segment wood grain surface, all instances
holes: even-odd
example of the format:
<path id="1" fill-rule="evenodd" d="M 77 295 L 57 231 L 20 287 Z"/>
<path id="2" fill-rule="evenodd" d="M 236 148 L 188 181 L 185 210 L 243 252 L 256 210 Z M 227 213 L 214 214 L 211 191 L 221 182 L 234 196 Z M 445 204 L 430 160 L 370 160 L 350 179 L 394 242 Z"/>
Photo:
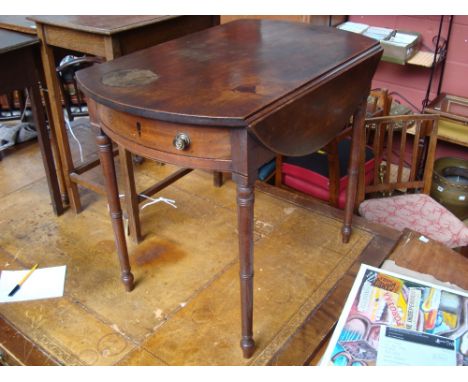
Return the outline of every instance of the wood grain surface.
<path id="1" fill-rule="evenodd" d="M 466 276 L 468 273 L 468 258 L 460 253 L 456 252 L 436 241 L 428 239 L 420 240 L 421 234 L 407 229 L 389 258 L 398 266 L 410 269 L 410 270 L 431 275 L 440 281 L 452 283 L 468 291 L 468 280 Z"/>
<path id="2" fill-rule="evenodd" d="M 132 29 L 141 27 L 149 24 L 166 20 L 176 17 L 177 16 L 145 15 L 37 15 L 28 17 L 28 19 L 42 24 L 56 26 L 93 33 L 106 35 L 110 35 Z"/>
<path id="3" fill-rule="evenodd" d="M 213 188 L 211 175 L 197 170 L 164 190 L 160 195 L 176 200 L 178 209 L 160 203 L 146 208 L 141 213 L 146 240 L 140 245 L 128 245 L 138 287 L 130 294 L 124 292 L 114 271 L 118 266 L 105 200 L 91 192 L 85 192 L 83 198 L 86 208 L 80 215 L 66 214 L 59 219 L 52 216 L 48 204 L 47 186 L 44 178 L 22 177 L 17 179 L 15 189 L 10 182 L 0 182 L 0 212 L 1 216 L 0 269 L 23 269 L 38 261 L 43 267 L 67 264 L 67 277 L 64 298 L 1 305 L 0 316 L 52 363 L 71 365 L 177 365 L 188 364 L 207 365 L 224 364 L 241 365 L 269 363 L 281 348 L 293 364 L 303 364 L 309 357 L 308 351 L 323 340 L 323 333 L 304 329 L 308 334 L 300 345 L 294 340 L 292 348 L 286 346 L 294 333 L 307 321 L 329 289 L 339 281 L 373 239 L 372 230 L 357 229 L 349 245 L 342 244 L 339 237 L 342 216 L 340 211 L 313 202 L 304 208 L 296 198 L 292 203 L 281 197 L 267 194 L 265 190 L 256 193 L 254 239 L 256 243 L 254 329 L 259 351 L 252 360 L 244 360 L 238 347 L 239 309 L 235 186 L 230 180 L 221 188 Z M 136 172 L 136 183 L 142 190 L 174 171 L 173 166 L 145 162 Z M 30 172 L 41 173 L 41 162 L 28 160 L 35 154 L 29 149 L 16 153 L 19 161 L 30 161 Z M 45 359 L 17 351 L 1 339 L 25 364 L 41 364 Z M 84 146 L 86 158 L 93 157 L 92 133 L 88 135 L 92 142 Z M 1 171 L 16 165 L 9 156 L 2 163 Z M 312 320 L 324 330 L 334 320 L 329 315 L 323 327 L 321 320 Z M 96 169 L 86 175 L 99 179 L 100 172 Z M 85 132 L 79 129 L 80 139 L 86 141 Z M 78 155 L 77 148 L 72 145 L 73 156 Z M 382 255 L 385 247 L 379 246 Z"/>
<path id="4" fill-rule="evenodd" d="M 82 88 L 92 98 L 127 112 L 148 117 L 182 123 L 246 126 L 245 120 L 267 106 L 306 85 L 364 54 L 371 55 L 368 51 L 379 47 L 376 42 L 365 37 L 331 28 L 311 26 L 304 24 L 265 20 L 238 20 L 153 47 L 80 72 L 78 78 Z M 102 85 L 102 77 L 110 72 L 124 69 L 150 70 L 159 76 L 158 80 L 145 86 L 119 89 Z"/>
<path id="5" fill-rule="evenodd" d="M 313 28 L 303 24 L 257 20 L 240 20 L 190 35 L 78 72 L 77 79 L 97 113 L 91 116 L 101 127 L 97 138 L 106 186 L 106 191 L 121 270 L 121 278 L 128 292 L 134 288 L 120 207 L 110 138 L 122 148 L 140 156 L 179 166 L 223 171 L 226 164 L 236 185 L 241 313 L 241 346 L 244 359 L 262 351 L 256 347 L 252 325 L 254 305 L 254 246 L 253 235 L 255 182 L 258 168 L 279 153 L 289 155 L 307 154 L 321 147 L 341 131 L 353 114 L 353 147 L 344 225 L 342 230 L 344 243 L 348 243 L 351 232 L 350 226 L 357 181 L 359 155 L 364 124 L 365 100 L 370 90 L 371 79 L 383 49 L 375 41 L 331 28 Z M 348 89 L 344 96 L 335 97 L 341 86 Z M 149 81 L 143 77 L 135 74 L 152 74 Z"/>
<path id="6" fill-rule="evenodd" d="M 9 51 L 18 49 L 22 47 L 32 45 L 39 44 L 39 41 L 37 37 L 22 33 L 12 31 L 3 29 L 0 29 L 0 55 Z"/>
<path id="7" fill-rule="evenodd" d="M 27 16 L 23 15 L 0 15 L 0 28 L 29 34 L 33 35 L 37 35 L 35 23 L 27 18 Z"/>

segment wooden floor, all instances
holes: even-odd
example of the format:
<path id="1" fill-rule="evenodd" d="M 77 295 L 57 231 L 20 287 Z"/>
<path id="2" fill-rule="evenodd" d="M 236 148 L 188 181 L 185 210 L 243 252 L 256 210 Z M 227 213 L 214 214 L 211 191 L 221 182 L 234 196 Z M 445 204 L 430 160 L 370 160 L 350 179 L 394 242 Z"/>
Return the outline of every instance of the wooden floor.
<path id="1" fill-rule="evenodd" d="M 366 255 L 368 262 L 380 263 L 399 236 L 395 233 L 365 224 L 359 217 L 349 245 L 340 242 L 341 212 L 309 200 L 267 187 L 261 187 L 256 191 L 255 218 L 255 259 L 254 334 L 258 348 L 251 360 L 243 359 L 239 348 L 240 324 L 240 304 L 238 275 L 235 188 L 230 180 L 221 188 L 213 188 L 211 174 L 195 171 L 158 194 L 176 200 L 177 209 L 162 203 L 149 206 L 142 211 L 142 224 L 145 241 L 139 245 L 129 244 L 132 268 L 136 281 L 136 289 L 127 294 L 119 280 L 119 269 L 105 199 L 82 188 L 84 211 L 77 216 L 70 210 L 58 218 L 53 216 L 37 143 L 6 156 L 0 163 L 0 270 L 25 269 L 38 262 L 41 267 L 68 265 L 64 298 L 0 305 L 0 345 L 11 348 L 11 357 L 24 364 L 107 365 L 227 365 L 302 364 L 311 360 L 312 347 L 324 340 L 327 332 L 319 333 L 316 328 L 332 328 L 333 319 L 311 319 L 317 312 L 321 302 Z M 174 167 L 146 161 L 137 168 L 137 188 L 143 189 L 173 171 Z M 341 306 L 335 300 L 327 309 L 339 312 Z M 339 298 L 345 299 L 347 288 L 343 286 Z M 87 154 L 93 153 L 92 144 L 85 147 Z M 97 168 L 93 176 L 101 176 Z"/>

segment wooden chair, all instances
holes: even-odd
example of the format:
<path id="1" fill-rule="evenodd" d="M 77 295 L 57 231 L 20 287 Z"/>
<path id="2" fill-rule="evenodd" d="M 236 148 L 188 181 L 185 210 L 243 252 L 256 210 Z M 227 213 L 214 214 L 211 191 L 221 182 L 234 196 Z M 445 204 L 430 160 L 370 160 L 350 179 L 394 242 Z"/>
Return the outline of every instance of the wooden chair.
<path id="1" fill-rule="evenodd" d="M 286 165 L 286 172 L 288 172 L 288 166 L 293 171 L 297 170 L 298 175 L 302 179 L 294 179 L 294 175 L 285 174 L 283 165 L 285 158 L 279 155 L 276 157 L 275 186 L 306 193 L 328 202 L 332 206 L 339 208 L 344 208 L 345 202 L 345 196 L 347 185 L 347 172 L 350 148 L 351 130 L 351 126 L 345 126 L 342 132 L 324 147 L 316 153 L 304 157 L 297 161 L 290 159 L 292 166 Z M 393 98 L 388 93 L 388 89 L 377 89 L 371 91 L 368 98 L 368 103 L 366 113 L 368 117 L 372 117 L 389 115 Z M 328 174 L 320 173 L 313 169 L 315 163 L 324 161 L 325 157 L 328 164 Z M 301 163 L 308 162 L 311 166 L 307 170 L 304 166 L 304 177 L 301 176 L 300 171 Z M 367 161 L 367 168 L 370 167 L 371 156 L 368 151 L 366 155 Z M 309 184 L 305 179 L 305 177 L 314 177 L 314 181 Z M 367 176 L 368 181 L 371 182 L 371 177 Z"/>
<path id="2" fill-rule="evenodd" d="M 351 128 L 346 128 L 326 146 L 320 150 L 304 157 L 294 158 L 287 158 L 287 162 L 283 162 L 283 156 L 276 156 L 276 164 L 275 179 L 275 185 L 296 192 L 306 193 L 316 198 L 327 202 L 332 206 L 343 209 L 345 205 L 346 190 L 348 182 L 347 172 L 351 148 Z M 368 169 L 373 156 L 372 151 L 366 150 L 366 163 L 365 167 Z M 368 181 L 371 181 L 369 172 L 367 176 Z"/>
<path id="3" fill-rule="evenodd" d="M 71 123 L 75 117 L 83 116 L 87 116 L 88 113 L 84 96 L 78 88 L 75 75 L 76 71 L 80 70 L 95 64 L 105 62 L 102 58 L 91 56 L 84 56 L 82 57 L 77 57 L 69 59 L 59 65 L 56 69 L 57 77 L 58 77 L 64 104 L 68 119 Z"/>
<path id="4" fill-rule="evenodd" d="M 17 90 L 6 94 L 0 95 L 0 122 L 21 119 L 22 114 L 26 107 L 26 96 L 24 90 Z"/>
<path id="5" fill-rule="evenodd" d="M 393 99 L 390 95 L 387 89 L 383 88 L 384 89 L 377 89 L 371 90 L 368 98 L 367 111 L 366 110 L 368 117 L 386 116 L 390 114 Z"/>
<path id="6" fill-rule="evenodd" d="M 413 115 L 371 118 L 366 120 L 366 126 L 374 125 L 374 129 L 371 143 L 374 153 L 373 183 L 365 186 L 361 173 L 358 189 L 357 203 L 360 215 L 373 222 L 383 224 L 401 231 L 407 228 L 417 231 L 423 235 L 440 242 L 451 248 L 462 247 L 468 245 L 468 228 L 453 214 L 429 196 L 431 186 L 436 145 L 437 141 L 437 124 L 439 119 L 438 115 L 419 115 Z M 361 167 L 363 164 L 363 151 L 360 156 Z M 367 126 L 366 132 L 369 136 L 370 130 Z"/>
<path id="7" fill-rule="evenodd" d="M 91 124 L 82 122 L 77 126 L 71 125 L 76 117 L 88 116 L 88 111 L 84 97 L 84 96 L 78 88 L 75 74 L 77 71 L 93 65 L 97 63 L 101 63 L 105 61 L 99 57 L 89 56 L 78 57 L 70 56 L 65 56 L 66 60 L 62 60 L 61 64 L 56 68 L 56 72 L 62 95 L 64 107 L 65 107 L 64 118 L 66 126 L 72 138 L 76 142 L 79 152 L 81 162 L 84 163 L 84 158 L 82 146 L 80 141 L 75 134 L 74 127 L 82 126 L 84 123 L 84 128 L 91 128 Z"/>

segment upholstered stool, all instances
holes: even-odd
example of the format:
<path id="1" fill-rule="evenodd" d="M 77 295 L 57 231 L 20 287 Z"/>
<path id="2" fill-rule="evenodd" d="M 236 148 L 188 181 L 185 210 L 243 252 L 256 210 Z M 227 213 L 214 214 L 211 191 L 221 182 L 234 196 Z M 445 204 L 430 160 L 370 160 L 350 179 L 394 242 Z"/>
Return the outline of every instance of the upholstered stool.
<path id="1" fill-rule="evenodd" d="M 452 213 L 429 196 L 425 194 L 406 194 L 387 198 L 369 199 L 362 202 L 359 207 L 359 213 L 368 220 L 388 226 L 400 231 L 406 228 L 416 231 L 431 239 L 436 240 L 451 248 L 463 247 L 468 245 L 468 228 Z"/>

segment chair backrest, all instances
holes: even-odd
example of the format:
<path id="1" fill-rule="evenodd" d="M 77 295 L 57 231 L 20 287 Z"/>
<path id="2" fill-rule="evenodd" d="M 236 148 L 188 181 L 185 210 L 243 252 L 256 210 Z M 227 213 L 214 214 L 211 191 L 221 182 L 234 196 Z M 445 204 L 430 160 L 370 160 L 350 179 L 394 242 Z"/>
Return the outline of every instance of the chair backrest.
<path id="1" fill-rule="evenodd" d="M 366 135 L 371 136 L 370 145 L 373 149 L 375 161 L 374 178 L 372 185 L 365 186 L 361 174 L 360 176 L 357 206 L 361 203 L 367 194 L 377 193 L 383 196 L 391 195 L 397 190 L 418 190 L 426 194 L 430 192 L 437 139 L 437 133 L 438 115 L 417 114 L 413 115 L 390 116 L 366 119 Z M 363 165 L 363 153 L 359 162 Z"/>
<path id="2" fill-rule="evenodd" d="M 104 60 L 98 57 L 89 56 L 77 57 L 68 60 L 55 69 L 58 77 L 64 102 L 64 104 L 69 121 L 73 121 L 74 117 L 88 115 L 87 110 L 85 111 L 82 107 L 86 104 L 83 96 L 77 85 L 75 73 L 79 70 L 90 66 L 96 63 L 102 63 Z M 72 106 L 76 106 L 79 111 L 74 112 Z"/>
<path id="3" fill-rule="evenodd" d="M 366 112 L 368 117 L 389 116 L 393 99 L 389 94 L 387 89 L 374 89 L 376 90 L 371 90 L 370 95 L 369 93 L 367 108 Z"/>
<path id="4" fill-rule="evenodd" d="M 0 121 L 6 121 L 18 119 L 21 119 L 26 106 L 26 101 L 27 97 L 24 89 L 20 90 L 16 90 L 9 93 L 4 94 L 0 95 Z"/>

